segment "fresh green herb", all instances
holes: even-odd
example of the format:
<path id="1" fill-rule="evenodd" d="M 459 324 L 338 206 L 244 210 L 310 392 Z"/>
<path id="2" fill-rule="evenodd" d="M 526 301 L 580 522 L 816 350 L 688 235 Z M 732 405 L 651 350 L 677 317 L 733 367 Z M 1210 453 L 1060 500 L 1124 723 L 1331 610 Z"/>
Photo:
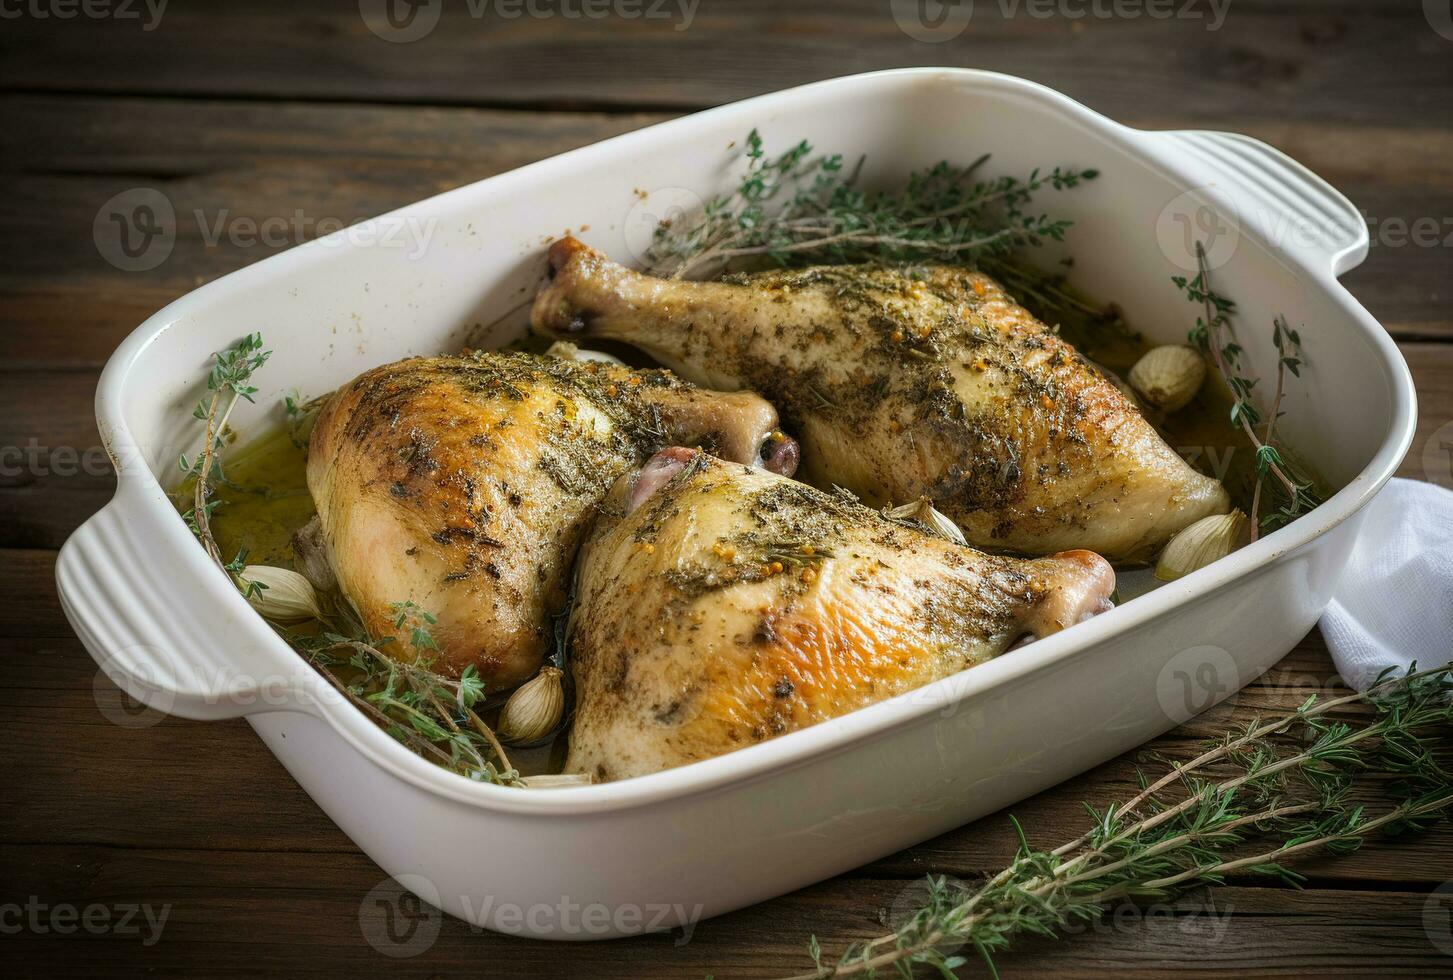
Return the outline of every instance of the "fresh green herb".
<path id="1" fill-rule="evenodd" d="M 311 433 L 318 411 L 331 395 L 330 393 L 304 401 L 296 390 L 285 393 L 284 406 L 289 438 L 297 448 L 306 450 Z"/>
<path id="2" fill-rule="evenodd" d="M 395 628 L 408 631 L 411 657 L 405 659 L 383 652 L 396 642 L 393 637 L 370 638 L 343 603 L 335 604 L 336 618 L 330 616 L 321 631 L 283 633 L 292 645 L 320 667 L 335 685 L 394 737 L 417 753 L 473 780 L 515 786 L 524 784 L 496 736 L 475 710 L 486 694 L 485 684 L 473 664 L 464 669 L 457 680 L 432 670 L 438 647 L 429 629 L 438 619 L 410 600 L 393 603 Z"/>
<path id="3" fill-rule="evenodd" d="M 997 279 L 1040 320 L 1064 331 L 1076 344 L 1096 346 L 1109 337 L 1138 340 L 1115 307 L 1093 304 L 1065 285 L 1069 259 L 1049 273 L 1024 260 L 1023 248 L 1062 238 L 1072 222 L 1029 212 L 1033 197 L 1042 188 L 1070 189 L 1098 176 L 1098 171 L 1054 168 L 1047 176 L 1037 169 L 1026 178 L 976 179 L 987 155 L 964 167 L 944 162 L 911 175 L 898 190 L 867 192 L 856 186 L 863 161 L 846 171 L 841 154 L 815 155 L 806 140 L 779 156 L 768 156 L 755 130 L 746 141 L 747 172 L 733 192 L 711 199 L 700 212 L 658 226 L 648 258 L 648 272 L 680 278 L 731 270 L 744 264 L 794 267 L 849 262 L 909 263 L 932 259 L 976 266 Z M 817 388 L 808 390 L 826 409 L 836 406 Z"/>
<path id="4" fill-rule="evenodd" d="M 711 199 L 691 221 L 658 226 L 648 258 L 651 272 L 680 278 L 706 269 L 725 270 L 733 263 L 748 258 L 779 265 L 815 263 L 904 262 L 928 259 L 963 261 L 976 257 L 1006 256 L 1018 247 L 1062 239 L 1070 223 L 1029 211 L 1035 193 L 1044 188 L 1069 189 L 1097 176 L 1097 171 L 1054 168 L 1046 174 L 1037 169 L 1023 179 L 1006 176 L 981 180 L 976 177 L 987 155 L 964 167 L 943 162 L 910 175 L 904 187 L 895 191 L 867 191 L 857 186 L 863 160 L 848 171 L 840 154 L 816 154 L 805 140 L 780 155 L 768 156 L 755 129 L 746 140 L 747 171 L 733 192 Z"/>
<path id="5" fill-rule="evenodd" d="M 1257 720 L 1151 783 L 1141 776 L 1142 791 L 1123 805 L 1100 811 L 1086 805 L 1093 827 L 1080 837 L 1049 851 L 1035 849 L 1016 820 L 1019 847 L 1011 864 L 972 890 L 962 890 L 930 876 L 928 901 L 893 933 L 849 947 L 835 963 L 824 964 L 816 937 L 808 945 L 815 969 L 796 980 L 867 975 L 890 967 L 904 977 L 923 966 L 947 977 L 967 961 L 950 951 L 971 945 L 995 976 L 992 956 L 1023 935 L 1050 935 L 1065 925 L 1095 919 L 1112 906 L 1128 901 L 1160 899 L 1199 885 L 1218 884 L 1234 873 L 1260 874 L 1297 886 L 1303 879 L 1284 862 L 1318 849 L 1347 854 L 1376 833 L 1387 836 L 1427 829 L 1453 805 L 1453 776 L 1444 766 L 1453 714 L 1453 667 L 1394 676 L 1385 671 L 1367 692 L 1322 701 L 1313 695 L 1295 711 L 1266 723 Z M 1390 773 L 1397 781 L 1388 789 L 1397 802 L 1375 817 L 1352 801 L 1360 772 Z M 1356 725 L 1332 719 L 1330 712 L 1370 706 L 1372 718 Z"/>
<path id="6" fill-rule="evenodd" d="M 213 513 L 220 502 L 210 499 L 213 485 L 226 481 L 220 455 L 231 413 L 240 400 L 251 402 L 258 389 L 250 384 L 252 374 L 265 363 L 272 353 L 263 349 L 260 333 L 250 333 L 222 352 L 215 353 L 207 381 L 208 396 L 200 400 L 192 415 L 205 425 L 203 449 L 192 460 L 184 453 L 179 458 L 179 468 L 193 480 L 192 507 L 182 515 L 207 552 L 244 590 L 249 597 L 256 592 L 256 585 L 241 586 L 240 573 L 245 561 L 245 550 L 241 550 L 230 562 L 223 560 L 210 526 Z"/>
<path id="7" fill-rule="evenodd" d="M 1237 342 L 1231 320 L 1236 304 L 1212 290 L 1203 244 L 1196 242 L 1198 273 L 1194 278 L 1172 277 L 1174 283 L 1186 293 L 1188 300 L 1201 305 L 1203 310 L 1187 337 L 1191 344 L 1210 356 L 1233 398 L 1229 422 L 1243 431 L 1255 450 L 1255 480 L 1250 515 L 1253 533 L 1265 533 L 1283 525 L 1321 503 L 1323 499 L 1311 481 L 1298 472 L 1275 440 L 1274 430 L 1281 413 L 1287 373 L 1300 377 L 1301 343 L 1298 332 L 1290 328 L 1282 314 L 1273 319 L 1273 341 L 1278 357 L 1275 392 L 1265 424 L 1253 401 L 1253 390 L 1258 380 L 1247 376 L 1240 362 L 1245 349 Z M 1265 486 L 1273 477 L 1281 499 L 1272 511 L 1258 518 Z"/>

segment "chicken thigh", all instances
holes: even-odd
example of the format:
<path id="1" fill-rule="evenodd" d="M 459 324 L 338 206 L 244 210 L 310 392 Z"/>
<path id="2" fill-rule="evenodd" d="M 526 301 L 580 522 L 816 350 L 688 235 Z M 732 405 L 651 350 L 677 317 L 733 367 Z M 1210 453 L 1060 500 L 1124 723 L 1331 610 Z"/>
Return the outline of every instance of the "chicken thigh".
<path id="1" fill-rule="evenodd" d="M 466 355 L 408 359 L 371 370 L 339 390 L 320 412 L 311 434 L 307 478 L 321 521 L 322 538 L 339 586 L 373 636 L 399 638 L 395 651 L 407 654 L 408 623 L 400 628 L 393 604 L 410 600 L 438 618 L 431 630 L 439 649 L 438 667 L 456 675 L 472 663 L 491 687 L 521 681 L 539 668 L 550 640 L 549 616 L 561 607 L 582 529 L 614 480 L 665 444 L 701 444 L 740 463 L 768 465 L 789 474 L 795 466 L 795 444 L 779 434 L 773 408 L 754 394 L 702 391 L 661 370 L 638 371 L 618 366 L 517 353 L 479 352 Z"/>
<path id="2" fill-rule="evenodd" d="M 989 556 L 879 515 L 840 491 L 829 494 L 783 477 L 719 460 L 692 450 L 671 447 L 616 482 L 581 550 L 577 594 L 568 632 L 577 699 L 566 770 L 609 780 L 641 775 L 718 755 L 879 702 L 995 657 L 1024 636 L 1044 637 L 1109 608 L 1115 579 L 1108 562 L 1085 550 L 1032 560 Z"/>
<path id="3" fill-rule="evenodd" d="M 961 526 L 971 544 L 996 551 L 1034 555 L 1085 547 L 1120 563 L 1146 560 L 1179 529 L 1230 506 L 1222 484 L 1195 471 L 1163 441 L 1137 409 L 1099 370 L 1009 297 L 991 277 L 957 266 L 926 266 L 905 270 L 876 266 L 834 266 L 736 276 L 717 282 L 669 281 L 632 272 L 569 237 L 550 249 L 552 277 L 536 297 L 532 318 L 535 329 L 552 335 L 609 338 L 633 344 L 696 383 L 727 389 L 753 389 L 773 401 L 803 445 L 803 477 L 819 487 L 844 486 L 874 506 L 926 497 Z"/>

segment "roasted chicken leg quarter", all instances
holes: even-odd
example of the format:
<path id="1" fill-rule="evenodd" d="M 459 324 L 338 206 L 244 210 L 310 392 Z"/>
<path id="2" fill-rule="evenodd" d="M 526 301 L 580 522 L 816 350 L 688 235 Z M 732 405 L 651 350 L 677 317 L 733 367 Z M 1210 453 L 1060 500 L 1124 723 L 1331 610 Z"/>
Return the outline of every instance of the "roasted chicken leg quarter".
<path id="1" fill-rule="evenodd" d="M 719 282 L 668 281 L 632 272 L 569 237 L 550 247 L 553 276 L 536 297 L 532 324 L 546 334 L 609 338 L 634 344 L 691 381 L 721 388 L 755 390 L 773 402 L 802 443 L 805 479 L 820 487 L 844 486 L 875 506 L 927 497 L 962 527 L 971 544 L 996 551 L 1040 555 L 1071 548 L 1087 548 L 1121 563 L 1147 559 L 1177 531 L 1202 517 L 1229 509 L 1229 497 L 1219 482 L 1196 472 L 1162 440 L 1133 404 L 1098 369 L 1016 303 L 990 277 L 956 266 L 924 266 L 910 272 L 878 266 L 836 266 L 735 276 Z"/>
<path id="2" fill-rule="evenodd" d="M 842 492 L 826 493 L 796 481 L 677 447 L 659 453 L 639 472 L 618 479 L 581 551 L 577 595 L 568 632 L 577 699 L 566 770 L 610 780 L 640 775 L 720 755 L 892 697 L 997 656 L 1023 637 L 1044 637 L 1109 608 L 1115 575 L 1105 560 L 1084 550 L 1031 560 L 990 556 L 879 515 Z"/>
<path id="3" fill-rule="evenodd" d="M 456 674 L 473 663 L 490 686 L 504 686 L 533 674 L 549 646 L 549 616 L 563 605 L 570 569 L 584 525 L 613 482 L 663 445 L 679 442 L 704 445 L 740 463 L 767 465 L 789 474 L 796 465 L 796 445 L 778 432 L 776 411 L 756 395 L 699 390 L 662 370 L 639 371 L 613 365 L 523 354 L 479 353 L 407 360 L 372 369 L 338 391 L 320 412 L 312 431 L 306 476 L 320 517 L 325 549 L 341 590 L 373 636 L 396 636 L 395 652 L 408 655 L 409 623 L 400 628 L 394 604 L 409 601 L 438 618 L 433 630 L 440 668 Z"/>

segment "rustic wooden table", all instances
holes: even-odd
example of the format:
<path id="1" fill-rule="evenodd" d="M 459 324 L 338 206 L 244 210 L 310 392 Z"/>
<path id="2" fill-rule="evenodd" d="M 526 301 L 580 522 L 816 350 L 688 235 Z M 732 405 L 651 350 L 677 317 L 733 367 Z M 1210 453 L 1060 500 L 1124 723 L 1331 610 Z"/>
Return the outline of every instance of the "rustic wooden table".
<path id="1" fill-rule="evenodd" d="M 687 943 L 668 935 L 602 944 L 541 944 L 476 931 L 450 918 L 420 956 L 387 960 L 367 942 L 359 909 L 383 874 L 322 815 L 242 723 L 115 725 L 97 707 L 113 697 L 59 611 L 52 579 L 55 549 L 113 490 L 91 413 L 97 372 L 116 344 L 151 312 L 193 287 L 311 236 L 322 219 L 358 220 L 433 193 L 680 113 L 814 79 L 891 66 L 939 64 L 997 69 L 1037 79 L 1133 126 L 1236 129 L 1279 146 L 1331 180 L 1367 211 L 1374 248 L 1346 283 L 1397 338 L 1418 382 L 1422 420 L 1402 475 L 1453 485 L 1453 460 L 1429 441 L 1453 416 L 1453 264 L 1453 27 L 1444 4 L 1235 0 L 1221 18 L 1207 2 L 1175 0 L 1172 17 L 1134 16 L 1140 5 L 1062 1 L 1039 17 L 1040 4 L 978 3 L 963 33 L 924 42 L 896 23 L 924 5 L 879 2 L 749 0 L 475 3 L 435 0 L 386 22 L 383 0 L 302 5 L 282 0 L 225 5 L 76 7 L 36 0 L 7 10 L 0 38 L 0 169 L 6 177 L 0 269 L 0 605 L 3 795 L 0 817 L 0 960 L 6 973 L 361 974 L 764 976 L 803 967 L 810 932 L 830 951 L 881 931 L 881 919 L 927 871 L 966 879 L 1000 866 L 1013 851 L 1009 823 L 1001 813 L 809 889 L 700 925 Z M 1453 876 L 1453 835 L 1441 827 L 1416 840 L 1303 863 L 1305 890 L 1240 877 L 1145 915 L 1116 916 L 1066 939 L 1025 941 L 999 962 L 1006 974 L 1317 973 L 1445 973 L 1453 971 L 1448 899 L 1433 891 Z M 1340 685 L 1316 632 L 1242 694 L 1147 747 L 1174 756 L 1247 717 Z M 103 258 L 93 224 L 107 199 L 132 187 L 156 188 L 174 205 L 175 247 L 154 269 L 127 272 Z M 1126 756 L 1013 808 L 1040 844 L 1079 833 L 1082 799 L 1098 805 L 1126 796 L 1136 759 Z M 161 934 L 130 906 L 168 914 Z"/>

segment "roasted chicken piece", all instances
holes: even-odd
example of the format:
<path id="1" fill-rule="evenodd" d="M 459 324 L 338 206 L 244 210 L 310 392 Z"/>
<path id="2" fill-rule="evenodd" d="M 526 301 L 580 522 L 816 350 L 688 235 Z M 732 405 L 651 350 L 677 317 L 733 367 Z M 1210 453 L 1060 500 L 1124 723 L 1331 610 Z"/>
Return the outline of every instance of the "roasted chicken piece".
<path id="1" fill-rule="evenodd" d="M 566 769 L 610 780 L 636 776 L 719 755 L 891 698 L 999 655 L 1023 637 L 1044 637 L 1109 608 L 1116 578 L 1107 561 L 1082 549 L 1033 560 L 990 556 L 879 515 L 840 490 L 830 494 L 770 473 L 724 462 L 692 450 L 671 447 L 615 483 L 579 556 L 577 596 L 568 631 L 577 701 Z"/>
<path id="2" fill-rule="evenodd" d="M 535 329 L 553 335 L 608 338 L 631 343 L 694 382 L 719 388 L 756 390 L 774 403 L 802 443 L 805 479 L 820 487 L 844 486 L 874 506 L 927 497 L 962 527 L 970 542 L 986 549 L 1032 555 L 1083 547 L 1122 563 L 1148 559 L 1179 529 L 1230 506 L 1222 484 L 1195 471 L 1162 440 L 1133 404 L 1098 369 L 1010 298 L 993 278 L 961 267 L 925 266 L 907 271 L 877 266 L 835 266 L 734 276 L 718 282 L 665 281 L 625 269 L 570 237 L 550 247 L 552 278 L 537 295 L 532 318 Z"/>
<path id="3" fill-rule="evenodd" d="M 397 636 L 397 653 L 408 654 L 409 622 L 399 627 L 394 603 L 410 601 L 438 618 L 432 630 L 440 668 L 455 674 L 473 663 L 490 686 L 503 686 L 532 675 L 548 648 L 550 615 L 563 605 L 570 570 L 583 528 L 614 480 L 664 445 L 683 442 L 707 446 L 738 463 L 767 465 L 789 474 L 795 467 L 795 443 L 779 434 L 773 408 L 754 394 L 703 391 L 665 372 L 518 353 L 480 353 L 409 359 L 370 370 L 338 391 L 320 412 L 311 435 L 307 474 L 329 560 L 340 588 L 373 636 Z"/>

